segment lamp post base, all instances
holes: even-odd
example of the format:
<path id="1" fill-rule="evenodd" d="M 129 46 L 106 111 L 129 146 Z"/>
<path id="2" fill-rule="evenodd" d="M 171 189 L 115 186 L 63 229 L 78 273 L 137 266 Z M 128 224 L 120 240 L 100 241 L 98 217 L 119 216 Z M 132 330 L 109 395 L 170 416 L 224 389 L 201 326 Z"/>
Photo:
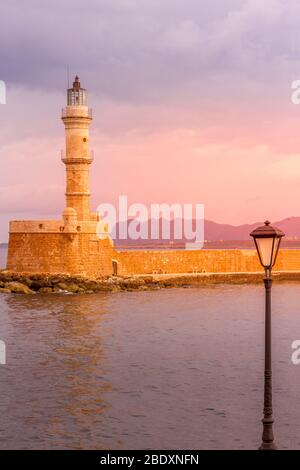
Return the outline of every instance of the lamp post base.
<path id="1" fill-rule="evenodd" d="M 263 442 L 262 441 L 261 447 L 260 445 L 259 450 L 278 450 L 278 449 L 274 442 L 267 443 Z"/>

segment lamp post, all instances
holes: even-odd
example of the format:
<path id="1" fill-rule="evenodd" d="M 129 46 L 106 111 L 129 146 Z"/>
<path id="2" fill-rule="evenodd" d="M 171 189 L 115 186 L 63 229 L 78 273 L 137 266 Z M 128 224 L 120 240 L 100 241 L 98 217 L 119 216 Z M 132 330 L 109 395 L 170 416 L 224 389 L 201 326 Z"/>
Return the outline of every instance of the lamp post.
<path id="1" fill-rule="evenodd" d="M 272 390 L 272 372 L 271 349 L 271 298 L 272 276 L 272 268 L 275 264 L 281 241 L 285 234 L 277 228 L 271 226 L 269 221 L 266 221 L 264 225 L 252 231 L 250 235 L 253 237 L 260 262 L 265 271 L 264 283 L 265 287 L 265 360 L 264 383 L 264 416 L 262 421 L 263 425 L 262 443 L 259 450 L 277 450 L 274 442 L 273 427 Z"/>

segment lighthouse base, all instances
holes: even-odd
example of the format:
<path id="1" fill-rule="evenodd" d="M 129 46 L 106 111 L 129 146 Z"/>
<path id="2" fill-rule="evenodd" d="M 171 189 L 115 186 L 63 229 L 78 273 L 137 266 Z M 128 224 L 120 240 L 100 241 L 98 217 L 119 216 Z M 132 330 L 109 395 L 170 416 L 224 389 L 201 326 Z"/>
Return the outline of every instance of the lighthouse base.
<path id="1" fill-rule="evenodd" d="M 10 228 L 7 265 L 7 269 L 18 272 L 58 273 L 80 275 L 91 277 L 104 276 L 109 276 L 113 274 L 113 259 L 117 256 L 111 241 L 108 237 L 104 239 L 98 239 L 96 232 L 97 222 L 81 222 L 74 232 L 64 232 L 64 220 L 59 221 L 14 221 L 10 223 Z"/>

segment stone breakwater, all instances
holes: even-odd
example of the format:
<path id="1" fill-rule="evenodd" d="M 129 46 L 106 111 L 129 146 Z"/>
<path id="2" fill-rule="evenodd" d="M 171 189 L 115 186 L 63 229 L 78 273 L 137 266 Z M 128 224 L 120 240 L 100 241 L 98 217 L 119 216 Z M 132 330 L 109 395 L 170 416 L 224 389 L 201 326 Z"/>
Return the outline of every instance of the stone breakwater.
<path id="1" fill-rule="evenodd" d="M 0 293 L 7 294 L 54 294 L 61 293 L 84 294 L 103 292 L 140 291 L 155 290 L 167 288 L 204 286 L 216 284 L 245 284 L 262 282 L 263 273 L 230 273 L 161 275 L 155 275 L 123 277 L 106 277 L 91 279 L 81 276 L 45 274 L 17 273 L 5 270 L 0 271 Z M 274 273 L 274 280 L 279 281 L 300 281 L 300 272 L 292 272 L 282 273 Z"/>

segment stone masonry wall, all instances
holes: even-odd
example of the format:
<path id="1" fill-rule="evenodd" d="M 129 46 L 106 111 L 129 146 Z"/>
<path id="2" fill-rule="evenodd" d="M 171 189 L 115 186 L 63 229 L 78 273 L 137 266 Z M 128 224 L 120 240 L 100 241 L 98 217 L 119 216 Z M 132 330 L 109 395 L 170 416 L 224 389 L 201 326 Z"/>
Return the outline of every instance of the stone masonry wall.
<path id="1" fill-rule="evenodd" d="M 129 276 L 141 274 L 170 274 L 193 273 L 224 273 L 257 272 L 262 271 L 255 250 L 203 250 L 191 251 L 187 250 L 161 251 L 131 251 L 117 252 L 108 240 L 99 240 L 94 233 L 79 233 L 71 234 L 44 232 L 29 233 L 11 232 L 9 242 L 7 269 L 18 272 L 57 273 L 83 275 L 90 277 L 110 276 L 113 272 L 113 260 L 117 265 L 117 274 L 123 276 Z M 275 268 L 279 271 L 300 271 L 300 250 L 281 250 Z"/>
<path id="2" fill-rule="evenodd" d="M 78 274 L 93 277 L 104 276 L 108 276 L 112 274 L 112 260 L 115 252 L 108 240 L 99 240 L 96 236 L 87 233 L 77 234 L 45 233 L 10 233 L 7 264 L 7 269 L 18 272 L 53 273 Z"/>
<path id="3" fill-rule="evenodd" d="M 244 272 L 257 272 L 262 271 L 255 249 L 251 250 L 206 250 L 190 251 L 186 250 L 178 251 L 147 251 L 143 252 L 136 251 L 118 252 L 118 273 L 121 275 L 146 274 L 164 274 L 187 273 L 224 273 L 229 272 L 233 273 Z M 275 269 L 279 271 L 300 271 L 300 250 L 281 250 L 279 254 Z"/>

